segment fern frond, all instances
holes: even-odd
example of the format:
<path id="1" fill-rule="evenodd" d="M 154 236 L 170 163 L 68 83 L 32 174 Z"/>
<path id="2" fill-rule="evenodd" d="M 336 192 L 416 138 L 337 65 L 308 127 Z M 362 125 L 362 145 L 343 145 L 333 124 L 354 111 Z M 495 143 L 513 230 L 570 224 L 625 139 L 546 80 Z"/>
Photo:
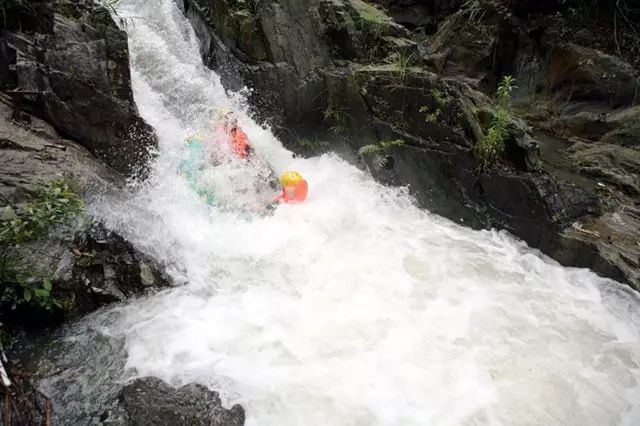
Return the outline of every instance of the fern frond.
<path id="1" fill-rule="evenodd" d="M 358 154 L 365 156 L 370 155 L 374 155 L 378 154 L 382 151 L 382 147 L 380 145 L 376 144 L 371 144 L 363 146 L 358 150 Z"/>

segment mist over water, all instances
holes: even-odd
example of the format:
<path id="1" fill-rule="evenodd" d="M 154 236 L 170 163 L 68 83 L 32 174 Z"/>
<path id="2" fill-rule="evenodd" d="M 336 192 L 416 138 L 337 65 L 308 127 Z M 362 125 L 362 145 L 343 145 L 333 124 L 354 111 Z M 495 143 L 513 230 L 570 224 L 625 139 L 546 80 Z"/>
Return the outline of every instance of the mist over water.
<path id="1" fill-rule="evenodd" d="M 368 175 L 330 154 L 310 159 L 296 159 L 267 131 L 243 113 L 242 96 L 225 94 L 218 77 L 202 65 L 194 33 L 172 0 L 145 1 L 123 0 L 119 14 L 134 17 L 128 28 L 135 98 L 142 116 L 156 128 L 160 139 L 159 154 L 150 182 L 134 196 L 90 205 L 90 212 L 133 241 L 139 247 L 169 265 L 172 277 L 186 285 L 94 314 L 88 323 L 70 328 L 67 340 L 79 339 L 87 329 L 123 341 L 123 347 L 108 355 L 113 346 L 97 345 L 92 359 L 125 357 L 119 380 L 151 374 L 178 385 L 196 381 L 220 392 L 226 404 L 240 403 L 247 409 L 248 425 L 632 425 L 640 423 L 640 300 L 637 293 L 585 270 L 564 268 L 504 232 L 470 230 L 416 208 L 404 190 L 380 186 Z M 300 171 L 310 184 L 309 202 L 299 205 L 280 205 L 269 215 L 254 214 L 248 206 L 261 204 L 265 198 L 248 191 L 238 195 L 238 188 L 259 187 L 264 166 L 254 167 L 232 160 L 208 172 L 210 181 L 227 206 L 207 208 L 176 170 L 183 156 L 185 136 L 210 131 L 214 110 L 230 106 L 239 111 L 240 123 L 258 153 L 278 174 L 288 168 Z"/>

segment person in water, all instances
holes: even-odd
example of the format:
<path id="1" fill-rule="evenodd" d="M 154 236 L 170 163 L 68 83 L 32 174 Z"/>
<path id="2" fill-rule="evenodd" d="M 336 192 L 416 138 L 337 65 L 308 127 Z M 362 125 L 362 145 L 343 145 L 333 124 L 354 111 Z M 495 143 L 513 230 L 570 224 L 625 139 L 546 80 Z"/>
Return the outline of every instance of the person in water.
<path id="1" fill-rule="evenodd" d="M 253 149 L 249 143 L 246 135 L 238 125 L 235 113 L 231 110 L 224 110 L 222 113 L 222 131 L 229 136 L 227 140 L 232 150 L 238 158 L 246 159 L 253 153 Z M 299 203 L 305 201 L 308 193 L 308 182 L 296 171 L 287 171 L 281 175 L 279 182 L 282 189 L 278 197 L 274 200 L 276 204 L 279 203 Z M 269 184 L 274 190 L 278 187 L 278 179 L 273 171 L 269 166 L 269 176 L 266 177 Z"/>
<path id="2" fill-rule="evenodd" d="M 247 159 L 253 150 L 248 141 L 248 138 L 244 131 L 239 127 L 236 115 L 232 110 L 226 110 L 223 112 L 222 125 L 222 131 L 226 137 L 226 141 L 235 155 L 241 159 Z"/>
<path id="3" fill-rule="evenodd" d="M 306 200 L 308 192 L 308 182 L 296 171 L 287 171 L 280 176 L 280 183 L 282 187 L 282 192 L 276 199 L 277 202 L 284 203 L 300 203 Z"/>

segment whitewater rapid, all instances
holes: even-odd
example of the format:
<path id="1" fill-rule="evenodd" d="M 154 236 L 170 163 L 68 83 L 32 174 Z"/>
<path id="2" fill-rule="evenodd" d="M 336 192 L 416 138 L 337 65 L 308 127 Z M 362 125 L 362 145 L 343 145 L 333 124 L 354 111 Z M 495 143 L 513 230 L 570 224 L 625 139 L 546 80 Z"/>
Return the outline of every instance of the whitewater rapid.
<path id="1" fill-rule="evenodd" d="M 308 159 L 294 158 L 270 133 L 245 115 L 242 94 L 226 94 L 217 75 L 202 65 L 194 33 L 172 0 L 145 1 L 123 0 L 118 13 L 131 19 L 126 28 L 129 35 L 134 93 L 141 115 L 156 129 L 161 141 L 152 179 L 132 197 L 109 198 L 89 206 L 90 212 L 166 265 L 179 287 L 100 312 L 67 339 L 79 339 L 87 331 L 123 341 L 118 380 L 153 374 L 177 386 L 195 381 L 220 392 L 225 404 L 239 403 L 246 408 L 248 425 L 628 425 L 640 424 L 640 301 L 638 295 L 624 286 L 581 269 L 564 268 L 502 231 L 473 231 L 417 208 L 404 190 L 379 186 L 368 174 L 331 155 Z M 215 109 L 230 106 L 240 112 L 240 122 L 258 152 L 278 172 L 295 168 L 311 183 L 308 203 L 292 206 L 282 205 L 266 217 L 206 207 L 177 173 L 185 136 L 206 128 Z M 212 172 L 232 195 L 240 180 L 256 178 L 238 163 L 226 170 Z"/>

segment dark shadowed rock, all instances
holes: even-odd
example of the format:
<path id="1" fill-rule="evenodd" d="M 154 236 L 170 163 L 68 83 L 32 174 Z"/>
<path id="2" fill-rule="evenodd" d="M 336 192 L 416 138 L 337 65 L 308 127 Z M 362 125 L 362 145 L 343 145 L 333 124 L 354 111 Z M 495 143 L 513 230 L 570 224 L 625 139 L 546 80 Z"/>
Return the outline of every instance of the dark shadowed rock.
<path id="1" fill-rule="evenodd" d="M 619 58 L 594 49 L 569 43 L 561 43 L 554 46 L 550 54 L 547 78 L 549 89 L 553 91 L 562 91 L 568 99 L 581 100 L 593 100 L 608 103 L 613 107 L 632 104 L 637 101 L 640 89 L 640 84 L 631 65 Z"/>
<path id="2" fill-rule="evenodd" d="M 333 112 L 327 97 L 328 85 L 326 75 L 347 74 L 352 64 L 366 63 L 373 59 L 381 61 L 391 53 L 404 52 L 408 56 L 415 47 L 408 30 L 395 22 L 380 9 L 361 0 L 293 0 L 253 2 L 198 0 L 175 0 L 178 5 L 191 22 L 200 42 L 200 48 L 205 64 L 218 72 L 226 88 L 237 90 L 245 86 L 251 89 L 249 100 L 259 119 L 272 123 L 274 131 L 290 145 L 300 139 L 327 136 L 325 118 Z"/>
<path id="3" fill-rule="evenodd" d="M 440 26 L 437 33 L 430 39 L 424 41 L 421 53 L 424 60 L 442 74 L 459 78 L 470 84 L 475 88 L 489 92 L 495 82 L 494 71 L 494 53 L 495 43 L 500 30 L 496 22 L 492 20 L 472 22 L 469 17 L 462 12 L 457 12 L 446 19 Z"/>
<path id="4" fill-rule="evenodd" d="M 24 32 L 4 31 L 0 34 L 0 60 L 4 72 L 0 72 L 0 88 L 10 92 L 18 109 L 23 108 L 43 118 L 53 125 L 59 133 L 77 141 L 116 170 L 126 173 L 138 171 L 143 167 L 156 140 L 153 130 L 138 114 L 132 97 L 127 39 L 126 34 L 117 27 L 107 10 L 89 0 L 81 0 L 73 2 L 57 3 L 41 1 L 39 7 L 49 12 L 43 19 L 51 21 L 44 32 L 41 25 L 30 28 L 22 28 Z M 18 19 L 23 16 L 17 12 L 12 19 Z"/>
<path id="5" fill-rule="evenodd" d="M 580 172 L 593 177 L 599 180 L 610 183 L 631 195 L 636 196 L 640 194 L 640 150 L 616 145 L 597 143 L 599 144 L 591 144 L 577 143 L 571 147 L 571 156 L 577 167 Z"/>
<path id="6" fill-rule="evenodd" d="M 631 148 L 640 146 L 640 106 L 611 110 L 606 107 L 589 103 L 575 103 L 570 108 L 566 108 L 550 120 L 549 127 L 556 133 L 568 137 L 602 142 L 608 144 L 626 146 Z"/>
<path id="7" fill-rule="evenodd" d="M 196 384 L 190 384 L 177 389 L 173 388 L 161 380 L 153 377 L 139 378 L 123 388 L 118 396 L 118 400 L 114 407 L 106 411 L 102 416 L 101 423 L 105 425 L 134 426 L 173 426 L 182 425 L 205 426 L 240 426 L 244 424 L 245 417 L 243 408 L 236 404 L 230 409 L 225 409 L 222 405 L 218 394 L 209 390 L 204 386 Z"/>

